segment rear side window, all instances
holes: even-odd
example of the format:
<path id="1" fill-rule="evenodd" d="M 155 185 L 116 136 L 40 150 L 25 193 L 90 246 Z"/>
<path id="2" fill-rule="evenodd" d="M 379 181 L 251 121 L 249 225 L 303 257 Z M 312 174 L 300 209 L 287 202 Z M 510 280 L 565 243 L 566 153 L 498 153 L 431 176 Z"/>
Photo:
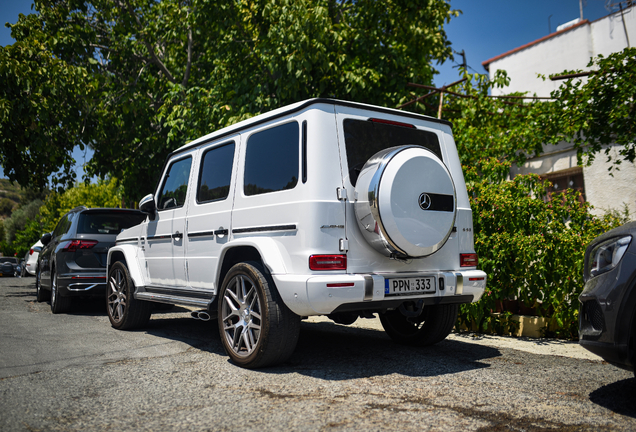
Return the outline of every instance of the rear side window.
<path id="1" fill-rule="evenodd" d="M 299 160 L 299 126 L 297 122 L 291 122 L 256 133 L 250 136 L 247 142 L 244 181 L 244 193 L 249 196 L 283 190 L 293 189 L 298 182 Z"/>
<path id="2" fill-rule="evenodd" d="M 199 183 L 197 193 L 197 202 L 201 203 L 213 201 L 223 200 L 228 197 L 230 187 L 235 148 L 235 143 L 234 142 L 213 148 L 205 152 L 202 159 L 201 169 L 199 175 Z"/>
<path id="3" fill-rule="evenodd" d="M 79 216 L 77 234 L 118 234 L 123 230 L 142 223 L 145 219 L 145 214 L 138 213 L 122 212 L 113 211 L 115 212 L 89 212 L 81 213 Z"/>
<path id="4" fill-rule="evenodd" d="M 74 213 L 68 213 L 61 218 L 53 233 L 52 237 L 57 237 L 66 234 L 69 230 L 72 224 L 73 214 Z"/>
<path id="5" fill-rule="evenodd" d="M 192 159 L 190 156 L 176 161 L 171 164 L 167 173 L 158 199 L 158 210 L 174 208 L 183 206 L 186 198 L 188 182 L 190 174 Z"/>
<path id="6" fill-rule="evenodd" d="M 367 160 L 381 150 L 392 147 L 406 145 L 419 145 L 430 150 L 443 161 L 438 137 L 435 133 L 414 128 L 354 119 L 345 119 L 343 125 L 348 165 L 351 183 L 355 186 L 360 172 Z"/>

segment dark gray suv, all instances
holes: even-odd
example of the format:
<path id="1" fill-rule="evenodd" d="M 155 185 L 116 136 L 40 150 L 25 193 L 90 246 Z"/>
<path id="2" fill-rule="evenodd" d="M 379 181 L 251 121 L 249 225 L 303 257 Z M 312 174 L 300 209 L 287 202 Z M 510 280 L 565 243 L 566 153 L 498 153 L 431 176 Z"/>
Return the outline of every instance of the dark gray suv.
<path id="1" fill-rule="evenodd" d="M 108 249 L 115 244 L 116 236 L 123 230 L 140 223 L 147 217 L 141 211 L 128 209 L 96 208 L 91 209 L 81 206 L 70 211 L 61 218 L 54 231 L 43 235 L 40 242 L 44 245 L 38 259 L 36 278 L 37 300 L 41 302 L 50 299 L 51 309 L 55 314 L 69 311 L 72 296 L 93 296 L 104 297 L 106 288 L 106 269 Z"/>
<path id="2" fill-rule="evenodd" d="M 580 303 L 579 326 L 579 341 L 582 346 L 617 367 L 636 372 L 636 242 L 632 240 L 636 235 L 636 222 L 631 222 L 595 238 L 586 249 L 584 274 L 585 284 L 584 289 L 579 298 Z"/>

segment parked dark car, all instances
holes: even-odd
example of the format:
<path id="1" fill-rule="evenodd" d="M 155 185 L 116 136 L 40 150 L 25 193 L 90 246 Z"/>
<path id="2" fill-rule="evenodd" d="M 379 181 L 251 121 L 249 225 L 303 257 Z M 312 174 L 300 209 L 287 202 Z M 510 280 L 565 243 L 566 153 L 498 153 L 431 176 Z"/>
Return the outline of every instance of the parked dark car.
<path id="1" fill-rule="evenodd" d="M 145 214 L 137 210 L 123 209 L 97 208 L 91 209 L 81 206 L 70 211 L 61 218 L 54 231 L 43 235 L 41 239 L 43 247 L 38 257 L 36 279 L 37 300 L 41 302 L 50 299 L 52 313 L 62 313 L 68 311 L 71 305 L 71 298 L 75 296 L 92 296 L 105 297 L 107 256 L 109 248 L 114 246 L 116 237 L 121 231 L 140 223 L 146 218 Z"/>
<path id="2" fill-rule="evenodd" d="M 0 275 L 5 276 L 17 276 L 20 274 L 21 270 L 18 259 L 14 257 L 0 257 Z"/>
<path id="3" fill-rule="evenodd" d="M 636 234 L 636 222 L 631 222 L 597 237 L 587 248 L 585 255 L 584 277 L 585 283 L 584 289 L 579 298 L 580 303 L 579 326 L 579 341 L 582 346 L 615 366 L 635 372 L 636 360 L 636 241 L 632 241 Z"/>

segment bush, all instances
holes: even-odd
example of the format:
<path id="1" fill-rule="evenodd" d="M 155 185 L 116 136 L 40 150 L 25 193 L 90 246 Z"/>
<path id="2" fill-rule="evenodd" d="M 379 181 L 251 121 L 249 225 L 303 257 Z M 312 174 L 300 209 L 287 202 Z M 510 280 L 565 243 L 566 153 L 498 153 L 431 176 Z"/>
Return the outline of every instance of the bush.
<path id="1" fill-rule="evenodd" d="M 516 176 L 512 181 L 495 183 L 485 180 L 469 183 L 468 187 L 473 213 L 476 252 L 479 256 L 479 267 L 488 274 L 488 284 L 483 297 L 479 302 L 462 306 L 458 324 L 484 332 L 494 331 L 501 333 L 509 321 L 510 313 L 499 316 L 492 314 L 504 300 L 515 300 L 550 320 L 545 335 L 569 339 L 577 338 L 578 322 L 578 297 L 583 287 L 583 263 L 585 250 L 590 241 L 600 234 L 619 225 L 619 219 L 611 214 L 598 219 L 590 214 L 590 204 L 579 202 L 579 193 L 571 191 L 553 195 L 549 202 L 546 198 L 546 189 L 550 185 L 533 174 Z M 465 177 L 475 179 L 477 175 L 469 169 Z"/>

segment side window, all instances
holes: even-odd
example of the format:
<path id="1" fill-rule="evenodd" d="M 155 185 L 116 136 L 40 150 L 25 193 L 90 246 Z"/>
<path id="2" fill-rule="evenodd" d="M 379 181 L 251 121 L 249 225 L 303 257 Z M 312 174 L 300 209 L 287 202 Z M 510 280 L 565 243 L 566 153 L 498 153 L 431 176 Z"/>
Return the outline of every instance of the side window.
<path id="1" fill-rule="evenodd" d="M 58 223 L 53 233 L 52 237 L 54 238 L 62 235 L 66 233 L 67 233 L 71 226 L 72 217 L 73 215 L 69 213 L 63 216 Z"/>
<path id="2" fill-rule="evenodd" d="M 207 150 L 203 155 L 199 177 L 199 182 L 197 192 L 197 202 L 200 203 L 227 199 L 229 193 L 234 155 L 236 143 L 232 142 L 227 144 Z"/>
<path id="3" fill-rule="evenodd" d="M 183 206 L 185 202 L 191 166 L 192 160 L 191 156 L 174 162 L 169 167 L 168 172 L 165 178 L 157 201 L 159 210 L 174 208 Z"/>
<path id="4" fill-rule="evenodd" d="M 244 195 L 254 195 L 294 188 L 298 182 L 299 150 L 299 126 L 297 122 L 291 122 L 256 133 L 250 136 L 247 142 L 244 181 Z"/>

